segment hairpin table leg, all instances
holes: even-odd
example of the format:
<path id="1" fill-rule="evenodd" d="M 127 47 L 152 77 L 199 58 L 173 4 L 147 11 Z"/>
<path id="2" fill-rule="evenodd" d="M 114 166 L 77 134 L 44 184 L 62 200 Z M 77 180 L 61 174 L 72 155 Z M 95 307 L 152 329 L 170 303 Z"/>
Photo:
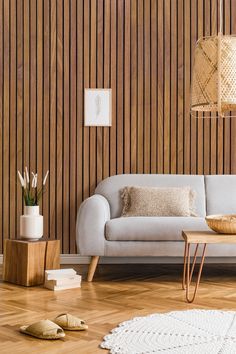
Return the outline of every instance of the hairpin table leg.
<path id="1" fill-rule="evenodd" d="M 196 247 L 192 266 L 190 266 L 191 261 L 190 256 L 190 244 L 186 244 L 188 245 L 185 245 L 184 264 L 183 286 L 183 289 L 187 288 L 186 289 L 186 298 L 189 303 L 192 303 L 195 299 L 198 288 L 200 281 L 203 266 L 205 257 L 206 245 L 207 244 L 204 244 L 201 258 L 201 262 L 200 265 L 193 295 L 191 299 L 190 300 L 189 294 L 189 290 L 191 283 L 193 273 L 196 262 L 197 255 L 197 251 L 199 246 L 197 243 Z"/>
<path id="2" fill-rule="evenodd" d="M 183 278 L 182 287 L 185 291 L 186 287 L 186 272 L 187 260 L 187 256 L 190 251 L 190 243 L 189 245 L 186 241 L 185 245 L 184 258 L 184 263 Z M 194 254 L 193 263 L 191 268 L 190 279 L 190 283 L 192 278 L 192 277 L 196 262 L 198 248 L 199 246 L 199 244 L 197 244 L 195 250 Z"/>
<path id="3" fill-rule="evenodd" d="M 184 258 L 183 276 L 182 287 L 183 290 L 187 289 L 186 288 L 186 261 L 188 248 L 188 244 L 189 243 L 185 242 Z"/>

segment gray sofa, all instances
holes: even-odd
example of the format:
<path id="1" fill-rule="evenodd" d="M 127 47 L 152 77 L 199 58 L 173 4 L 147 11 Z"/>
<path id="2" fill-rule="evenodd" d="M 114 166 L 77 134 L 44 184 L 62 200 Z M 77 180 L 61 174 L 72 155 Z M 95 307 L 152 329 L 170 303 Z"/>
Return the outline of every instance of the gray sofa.
<path id="1" fill-rule="evenodd" d="M 206 215 L 236 213 L 236 175 L 211 175 L 207 176 L 197 175 L 165 175 L 125 174 L 110 177 L 102 181 L 97 187 L 93 196 L 85 200 L 80 207 L 77 218 L 76 237 L 78 252 L 82 255 L 92 256 L 88 278 L 91 282 L 100 256 L 150 256 L 177 257 L 183 255 L 183 241 L 181 235 L 182 230 L 209 230 L 204 219 Z M 197 192 L 196 205 L 197 217 L 120 217 L 122 205 L 120 195 L 120 191 L 123 187 L 132 185 L 139 186 L 166 187 L 172 187 L 189 186 Z M 210 245 L 207 252 L 207 256 L 236 256 L 236 245 Z"/>

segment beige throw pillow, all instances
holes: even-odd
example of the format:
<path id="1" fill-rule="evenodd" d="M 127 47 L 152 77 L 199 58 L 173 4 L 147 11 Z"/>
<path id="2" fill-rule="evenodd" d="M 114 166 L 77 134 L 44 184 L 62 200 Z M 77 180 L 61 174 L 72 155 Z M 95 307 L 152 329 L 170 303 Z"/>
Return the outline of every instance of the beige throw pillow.
<path id="1" fill-rule="evenodd" d="M 159 187 L 147 187 L 129 186 L 131 187 L 126 187 L 121 190 L 121 197 L 123 201 L 123 205 L 122 216 L 128 217 L 129 216 L 183 216 L 187 217 L 192 216 L 197 216 L 195 210 L 194 205 L 195 197 L 196 193 L 189 187 L 157 188 Z"/>

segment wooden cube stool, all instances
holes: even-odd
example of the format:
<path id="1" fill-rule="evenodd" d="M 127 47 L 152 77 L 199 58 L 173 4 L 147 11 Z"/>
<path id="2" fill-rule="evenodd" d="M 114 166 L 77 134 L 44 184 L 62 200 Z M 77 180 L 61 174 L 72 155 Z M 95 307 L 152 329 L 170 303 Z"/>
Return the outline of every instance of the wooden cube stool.
<path id="1" fill-rule="evenodd" d="M 27 286 L 31 286 L 43 284 L 44 280 L 44 271 L 47 269 L 60 269 L 60 240 L 42 240 L 36 241 L 12 240 L 8 239 L 4 241 L 3 270 L 3 280 L 9 282 L 19 285 Z"/>

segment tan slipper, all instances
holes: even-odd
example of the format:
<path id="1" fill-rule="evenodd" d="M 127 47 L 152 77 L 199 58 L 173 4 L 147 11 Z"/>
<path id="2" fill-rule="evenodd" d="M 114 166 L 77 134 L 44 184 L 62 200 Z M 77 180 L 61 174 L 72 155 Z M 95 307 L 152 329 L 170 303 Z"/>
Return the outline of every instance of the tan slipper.
<path id="1" fill-rule="evenodd" d="M 88 328 L 84 321 L 72 315 L 68 314 L 60 314 L 53 320 L 57 325 L 61 327 L 65 330 L 76 331 L 80 331 L 87 330 Z"/>
<path id="2" fill-rule="evenodd" d="M 40 339 L 49 339 L 51 340 L 63 338 L 65 334 L 62 328 L 53 322 L 49 320 L 42 320 L 40 321 L 28 326 L 24 326 L 20 327 L 20 332 Z"/>

